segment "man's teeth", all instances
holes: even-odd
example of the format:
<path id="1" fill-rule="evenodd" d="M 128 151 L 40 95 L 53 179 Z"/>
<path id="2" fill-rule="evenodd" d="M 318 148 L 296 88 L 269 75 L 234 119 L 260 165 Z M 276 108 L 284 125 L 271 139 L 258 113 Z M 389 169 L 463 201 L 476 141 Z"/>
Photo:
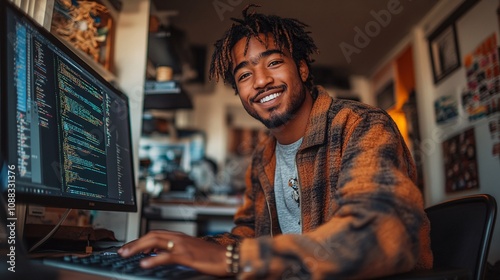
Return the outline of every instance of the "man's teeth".
<path id="1" fill-rule="evenodd" d="M 263 98 L 258 102 L 263 103 L 264 103 L 274 99 L 281 95 L 281 92 L 277 93 L 275 93 L 270 95 Z"/>

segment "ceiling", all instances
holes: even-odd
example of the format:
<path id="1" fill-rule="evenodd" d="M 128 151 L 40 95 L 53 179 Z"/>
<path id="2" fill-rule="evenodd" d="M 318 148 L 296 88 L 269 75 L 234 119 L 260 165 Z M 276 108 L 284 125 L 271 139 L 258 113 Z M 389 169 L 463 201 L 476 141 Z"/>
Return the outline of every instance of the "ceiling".
<path id="1" fill-rule="evenodd" d="M 338 75 L 347 76 L 356 74 L 370 76 L 392 48 L 402 40 L 410 32 L 412 28 L 438 1 L 434 0 L 351 0 L 347 1 L 333 0 L 315 0 L 301 1 L 273 0 L 266 1 L 260 0 L 262 8 L 256 8 L 257 12 L 295 18 L 309 25 L 312 36 L 320 50 L 320 54 L 314 56 L 315 65 L 327 67 L 334 70 Z M 170 16 L 170 23 L 186 32 L 189 42 L 196 44 L 211 45 L 222 36 L 225 30 L 232 25 L 231 17 L 240 18 L 242 9 L 249 3 L 260 3 L 255 1 L 245 0 L 212 0 L 208 1 L 180 0 L 152 0 L 152 12 L 160 15 L 174 11 L 175 16 Z M 363 41 L 362 36 L 367 40 Z"/>

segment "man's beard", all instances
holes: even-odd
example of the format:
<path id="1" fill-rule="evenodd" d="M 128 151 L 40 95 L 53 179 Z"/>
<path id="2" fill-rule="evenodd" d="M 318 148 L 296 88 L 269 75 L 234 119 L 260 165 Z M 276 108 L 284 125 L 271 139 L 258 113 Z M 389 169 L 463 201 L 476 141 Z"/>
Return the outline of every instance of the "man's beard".
<path id="1" fill-rule="evenodd" d="M 285 112 L 281 113 L 282 114 L 277 113 L 275 109 L 271 109 L 270 116 L 269 118 L 265 119 L 258 115 L 256 111 L 251 108 L 248 108 L 246 104 L 244 107 L 248 114 L 259 121 L 263 124 L 269 129 L 274 129 L 282 126 L 294 118 L 296 114 L 299 110 L 304 102 L 306 97 L 306 93 L 305 86 L 301 83 L 301 88 L 298 94 L 292 97 L 291 103 L 290 103 Z M 286 94 L 290 94 L 290 92 L 286 91 L 289 87 L 284 86 L 285 90 Z"/>

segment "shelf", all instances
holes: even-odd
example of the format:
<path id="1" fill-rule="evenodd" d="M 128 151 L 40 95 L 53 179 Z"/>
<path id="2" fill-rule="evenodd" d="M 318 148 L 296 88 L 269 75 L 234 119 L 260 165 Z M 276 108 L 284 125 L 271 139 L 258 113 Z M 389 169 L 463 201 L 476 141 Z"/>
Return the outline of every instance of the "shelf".
<path id="1" fill-rule="evenodd" d="M 181 93 L 181 90 L 180 85 L 177 81 L 171 80 L 169 81 L 164 81 L 160 82 L 154 81 L 147 81 L 146 80 L 144 90 L 145 88 L 145 94 L 177 94 Z"/>
<path id="2" fill-rule="evenodd" d="M 112 83 L 116 81 L 116 77 L 113 73 L 108 70 L 103 66 L 94 60 L 81 50 L 77 49 L 64 39 L 59 36 L 56 34 L 54 34 L 59 40 L 71 50 L 80 58 L 106 80 Z"/>

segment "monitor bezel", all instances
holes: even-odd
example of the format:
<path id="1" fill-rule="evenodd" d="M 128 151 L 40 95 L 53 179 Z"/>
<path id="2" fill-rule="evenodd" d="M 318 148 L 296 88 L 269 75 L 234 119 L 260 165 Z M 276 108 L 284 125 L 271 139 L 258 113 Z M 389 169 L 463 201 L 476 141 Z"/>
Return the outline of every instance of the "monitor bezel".
<path id="1" fill-rule="evenodd" d="M 110 211 L 127 212 L 138 212 L 136 191 L 137 190 L 134 166 L 135 168 L 133 151 L 132 132 L 130 117 L 130 109 L 129 98 L 105 79 L 83 60 L 72 50 L 58 38 L 43 27 L 12 3 L 6 0 L 1 0 L 0 11 L 1 15 L 0 20 L 0 33 L 1 39 L 4 43 L 0 44 L 0 57 L 2 62 L 0 64 L 0 88 L 1 92 L 0 101 L 0 130 L 2 134 L 8 132 L 7 100 L 7 94 L 3 94 L 7 92 L 6 72 L 9 70 L 4 68 L 6 68 L 7 51 L 4 45 L 8 43 L 7 24 L 7 14 L 9 10 L 28 21 L 39 33 L 58 48 L 71 59 L 112 91 L 125 102 L 128 113 L 127 116 L 127 121 L 129 129 L 129 147 L 131 162 L 131 178 L 132 190 L 130 190 L 133 197 L 133 204 L 117 203 L 89 200 L 82 198 L 61 196 L 39 195 L 23 192 L 16 192 L 16 202 L 32 204 L 49 207 Z M 0 155 L 1 165 L 5 165 L 9 163 L 8 152 L 8 145 L 6 137 L 0 137 Z M 3 196 L 7 195 L 7 189 L 0 186 Z"/>

